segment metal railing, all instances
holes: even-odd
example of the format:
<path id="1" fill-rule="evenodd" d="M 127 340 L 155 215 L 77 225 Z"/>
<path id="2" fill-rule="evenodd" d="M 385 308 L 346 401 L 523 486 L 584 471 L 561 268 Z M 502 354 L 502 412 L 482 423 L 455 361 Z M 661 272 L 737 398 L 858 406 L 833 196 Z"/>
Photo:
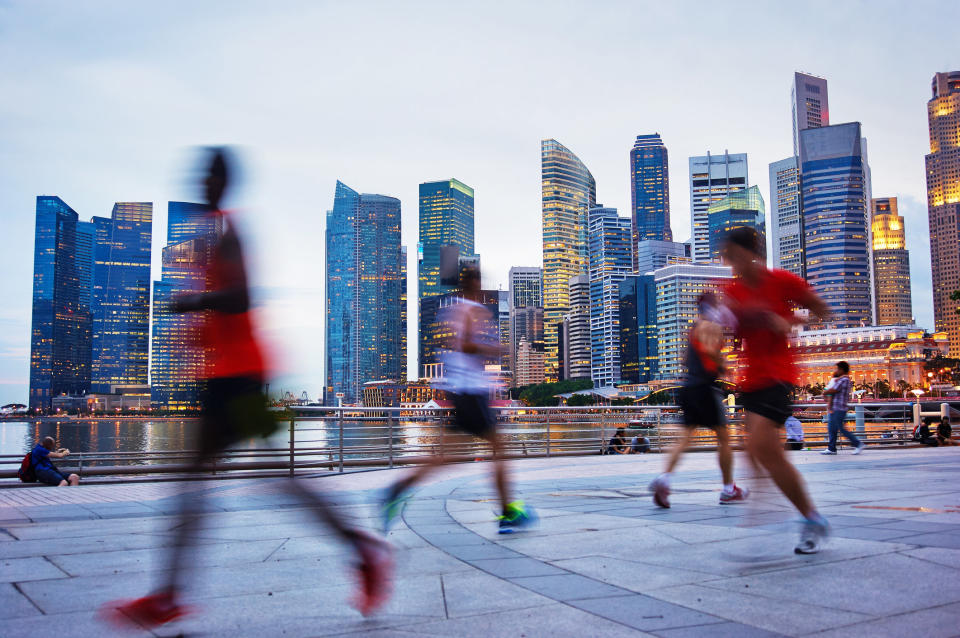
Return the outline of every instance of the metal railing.
<path id="1" fill-rule="evenodd" d="M 451 410 L 411 410 L 407 408 L 301 407 L 290 417 L 281 422 L 284 432 L 256 445 L 229 449 L 203 469 L 202 476 L 215 478 L 293 474 L 299 471 L 343 472 L 374 468 L 390 468 L 422 462 L 428 455 L 443 454 L 446 460 L 461 462 L 490 459 L 491 453 L 487 443 L 447 428 L 452 416 Z M 662 452 L 676 440 L 682 415 L 676 406 L 629 406 L 595 407 L 498 408 L 498 424 L 507 458 L 600 454 L 619 427 L 624 429 L 624 441 L 629 448 L 634 435 L 644 438 L 650 452 Z M 191 469 L 195 453 L 189 450 L 137 452 L 78 452 L 56 462 L 60 470 L 86 477 L 148 475 L 178 478 Z M 851 403 L 847 426 L 870 445 L 906 445 L 911 443 L 915 404 L 903 402 Z M 804 447 L 815 448 L 827 445 L 826 407 L 821 403 L 795 405 L 795 414 L 804 425 Z M 0 484 L 15 484 L 16 473 L 24 454 L 0 456 L 0 480 Z M 731 439 L 735 447 L 743 446 L 743 412 L 739 406 L 727 407 Z M 716 438 L 710 430 L 698 430 L 692 443 L 691 450 L 715 450 Z M 924 406 L 924 412 L 931 412 L 933 404 Z"/>

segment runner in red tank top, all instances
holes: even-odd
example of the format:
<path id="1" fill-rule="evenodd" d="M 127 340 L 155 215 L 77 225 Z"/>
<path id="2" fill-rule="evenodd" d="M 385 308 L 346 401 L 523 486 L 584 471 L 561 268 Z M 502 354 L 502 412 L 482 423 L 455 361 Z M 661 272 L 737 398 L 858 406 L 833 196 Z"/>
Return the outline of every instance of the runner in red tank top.
<path id="1" fill-rule="evenodd" d="M 276 427 L 276 422 L 267 410 L 266 399 L 262 392 L 266 371 L 262 350 L 256 339 L 250 309 L 249 291 L 240 238 L 230 216 L 224 216 L 224 232 L 218 239 L 207 270 L 207 291 L 181 297 L 173 303 L 172 312 L 206 312 L 205 324 L 200 334 L 206 358 L 205 367 L 206 386 L 201 399 L 202 419 L 198 456 L 194 463 L 194 471 L 201 471 L 227 447 L 257 435 L 268 436 Z M 202 498 L 193 500 L 186 491 L 180 494 L 180 524 L 175 527 L 177 536 L 167 563 L 168 571 L 160 572 L 161 586 L 152 594 L 136 600 L 111 602 L 102 609 L 106 618 L 119 624 L 153 627 L 175 620 L 189 612 L 180 600 L 185 551 L 198 530 L 203 507 Z M 319 519 L 331 527 L 342 540 L 352 545 L 357 554 L 360 586 L 354 604 L 365 615 L 384 603 L 388 596 L 392 558 L 389 544 L 370 533 L 347 524 L 324 500 L 297 480 L 292 478 L 284 485 L 309 505 Z M 206 200 L 212 215 L 224 215 L 219 205 L 229 182 L 229 168 L 225 149 L 213 149 L 204 185 Z"/>
<path id="2" fill-rule="evenodd" d="M 787 272 L 767 269 L 761 253 L 760 239 L 754 229 L 742 227 L 732 230 L 725 243 L 724 258 L 732 267 L 735 279 L 725 287 L 725 302 L 737 318 L 739 335 L 743 343 L 744 360 L 741 401 L 745 411 L 748 452 L 754 464 L 765 468 L 777 486 L 806 519 L 800 542 L 795 548 L 796 553 L 807 554 L 819 551 L 820 541 L 830 532 L 826 520 L 817 513 L 800 475 L 784 454 L 779 429 L 792 412 L 791 396 L 796 379 L 796 369 L 792 353 L 788 348 L 788 336 L 793 325 L 798 322 L 791 310 L 796 307 L 806 308 L 822 320 L 829 315 L 828 307 L 803 280 Z"/>

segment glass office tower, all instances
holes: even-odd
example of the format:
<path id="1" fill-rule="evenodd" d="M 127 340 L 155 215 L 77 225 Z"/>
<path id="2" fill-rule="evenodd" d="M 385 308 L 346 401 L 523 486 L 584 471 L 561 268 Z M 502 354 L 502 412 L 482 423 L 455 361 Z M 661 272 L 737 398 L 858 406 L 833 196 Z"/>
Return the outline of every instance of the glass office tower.
<path id="1" fill-rule="evenodd" d="M 550 381 L 558 379 L 558 351 L 560 323 L 571 308 L 569 284 L 571 278 L 586 273 L 587 263 L 586 247 L 587 211 L 596 206 L 596 183 L 591 173 L 575 154 L 554 139 L 541 141 L 543 283 L 546 377 Z"/>
<path id="2" fill-rule="evenodd" d="M 632 246 L 643 240 L 672 241 L 670 219 L 668 153 L 658 133 L 638 136 L 630 153 L 632 229 Z"/>
<path id="3" fill-rule="evenodd" d="M 732 193 L 746 188 L 748 181 L 748 163 L 746 154 L 730 154 L 726 151 L 721 155 L 714 155 L 708 152 L 706 156 L 694 156 L 689 158 L 690 184 L 692 260 L 696 262 L 710 262 L 708 211 L 709 206 Z"/>
<path id="4" fill-rule="evenodd" d="M 718 263 L 721 261 L 723 244 L 728 233 L 735 228 L 742 227 L 750 227 L 757 231 L 761 239 L 761 246 L 766 246 L 765 235 L 766 230 L 765 221 L 765 208 L 763 198 L 757 186 L 752 186 L 746 189 L 735 192 L 710 205 L 707 210 L 709 261 Z"/>
<path id="5" fill-rule="evenodd" d="M 632 272 L 631 230 L 632 222 L 631 218 L 619 216 L 616 208 L 594 207 L 588 212 L 588 273 L 590 289 L 590 321 L 591 377 L 595 387 L 614 386 L 620 382 L 620 336 L 618 303 L 619 299 L 619 283 Z"/>
<path id="6" fill-rule="evenodd" d="M 620 372 L 621 383 L 628 384 L 646 383 L 654 379 L 658 372 L 658 347 L 656 286 L 653 274 L 627 276 L 619 285 Z"/>
<path id="7" fill-rule="evenodd" d="M 474 207 L 474 189 L 456 179 L 451 179 L 422 183 L 419 187 L 419 227 L 418 266 L 419 298 L 455 291 L 456 286 L 441 284 L 440 277 L 441 247 L 446 246 L 457 246 L 459 259 L 475 258 Z"/>
<path id="8" fill-rule="evenodd" d="M 769 164 L 769 173 L 771 196 L 770 226 L 771 246 L 771 262 L 773 267 L 786 270 L 802 278 L 805 277 L 804 240 L 800 209 L 801 197 L 799 159 L 795 156 Z"/>

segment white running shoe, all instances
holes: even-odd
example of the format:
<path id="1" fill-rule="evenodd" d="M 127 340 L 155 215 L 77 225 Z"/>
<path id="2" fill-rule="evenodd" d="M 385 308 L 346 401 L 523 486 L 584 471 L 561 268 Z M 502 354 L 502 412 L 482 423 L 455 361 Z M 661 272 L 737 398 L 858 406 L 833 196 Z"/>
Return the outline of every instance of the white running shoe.
<path id="1" fill-rule="evenodd" d="M 835 455 L 838 453 L 834 450 L 825 449 L 820 452 L 821 455 Z"/>
<path id="2" fill-rule="evenodd" d="M 866 444 L 861 441 L 855 448 L 852 452 L 852 454 L 857 455 L 861 453 L 865 448 Z"/>
<path id="3" fill-rule="evenodd" d="M 823 541 L 829 536 L 830 530 L 829 525 L 825 519 L 818 516 L 818 520 L 806 519 L 804 525 L 799 543 L 795 547 L 795 554 L 813 554 L 819 552 Z"/>

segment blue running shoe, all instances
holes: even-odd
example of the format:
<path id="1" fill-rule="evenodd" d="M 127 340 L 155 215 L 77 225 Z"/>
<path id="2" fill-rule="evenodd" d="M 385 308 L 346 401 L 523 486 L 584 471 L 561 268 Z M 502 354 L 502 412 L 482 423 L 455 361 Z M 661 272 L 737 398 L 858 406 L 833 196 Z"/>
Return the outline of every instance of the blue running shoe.
<path id="1" fill-rule="evenodd" d="M 523 501 L 517 501 L 512 503 L 508 504 L 506 512 L 502 515 L 498 517 L 500 534 L 509 534 L 528 529 L 536 524 L 538 518 L 533 508 L 524 505 Z"/>
<path id="2" fill-rule="evenodd" d="M 410 496 L 406 493 L 394 494 L 393 488 L 388 488 L 381 493 L 379 510 L 381 526 L 384 533 L 388 533 L 394 522 L 401 514 L 404 507 Z"/>

